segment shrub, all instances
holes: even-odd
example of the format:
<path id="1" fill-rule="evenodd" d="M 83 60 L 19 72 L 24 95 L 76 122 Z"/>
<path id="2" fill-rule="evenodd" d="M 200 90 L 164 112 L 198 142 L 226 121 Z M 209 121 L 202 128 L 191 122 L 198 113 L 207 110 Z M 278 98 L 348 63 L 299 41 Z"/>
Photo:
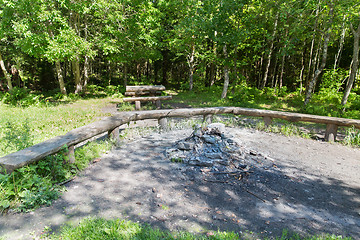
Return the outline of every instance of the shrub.
<path id="1" fill-rule="evenodd" d="M 15 87 L 10 91 L 8 92 L 3 95 L 2 100 L 3 103 L 11 105 L 16 106 L 26 107 L 34 105 L 41 105 L 43 102 L 44 96 L 41 94 L 37 94 L 31 93 L 30 89 L 25 88 L 21 88 Z"/>
<path id="2" fill-rule="evenodd" d="M 15 123 L 6 122 L 4 127 L 3 125 L 3 130 L 2 137 L 0 134 L 0 153 L 4 153 L 6 154 L 20 150 L 26 148 L 34 144 L 34 138 L 32 134 L 31 129 L 28 123 L 28 122 L 27 118 L 24 123 Z"/>

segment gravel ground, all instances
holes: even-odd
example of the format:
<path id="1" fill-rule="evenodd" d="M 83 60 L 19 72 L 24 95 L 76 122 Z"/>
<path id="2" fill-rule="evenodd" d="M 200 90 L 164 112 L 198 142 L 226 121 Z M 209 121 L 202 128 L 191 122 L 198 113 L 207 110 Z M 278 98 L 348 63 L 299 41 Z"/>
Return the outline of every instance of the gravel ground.
<path id="1" fill-rule="evenodd" d="M 209 181 L 208 173 L 203 169 L 170 162 L 165 156 L 164 151 L 173 145 L 175 141 L 186 138 L 191 134 L 191 130 L 180 130 L 162 133 L 155 133 L 125 144 L 103 156 L 100 160 L 92 165 L 66 186 L 67 190 L 52 206 L 44 207 L 29 213 L 13 213 L 0 217 L 0 235 L 12 239 L 31 239 L 40 235 L 46 225 L 55 230 L 65 223 L 76 223 L 84 217 L 97 216 L 110 219 L 115 218 L 127 219 L 170 230 L 188 230 L 194 232 L 213 230 L 229 230 L 245 233 L 252 230 L 255 234 L 270 236 L 279 236 L 284 229 L 304 234 L 328 233 L 353 237 L 360 240 L 360 150 L 336 144 L 266 133 L 244 128 L 227 128 L 227 136 L 237 140 L 243 148 L 255 152 L 252 173 L 246 178 L 240 180 L 230 178 L 226 181 Z M 257 156 L 261 156 L 261 162 L 256 162 Z"/>

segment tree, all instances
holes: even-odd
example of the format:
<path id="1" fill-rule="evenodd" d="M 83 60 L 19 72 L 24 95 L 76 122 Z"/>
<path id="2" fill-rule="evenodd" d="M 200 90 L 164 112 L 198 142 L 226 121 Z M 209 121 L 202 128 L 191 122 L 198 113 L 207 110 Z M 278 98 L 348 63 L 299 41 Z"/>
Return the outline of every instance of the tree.
<path id="1" fill-rule="evenodd" d="M 307 90 L 305 99 L 304 104 L 308 104 L 310 100 L 316 84 L 319 77 L 326 65 L 327 56 L 328 52 L 328 43 L 329 45 L 331 31 L 334 14 L 334 5 L 332 1 L 331 1 L 329 5 L 329 17 L 327 29 L 324 38 L 323 47 L 322 51 L 323 51 L 322 59 L 320 67 L 316 70 L 313 78 L 310 82 Z"/>
<path id="2" fill-rule="evenodd" d="M 342 105 L 346 104 L 355 80 L 359 64 L 359 49 L 360 29 L 360 21 L 357 29 L 354 29 L 354 28 L 351 22 L 350 24 L 351 32 L 353 33 L 354 37 L 353 55 L 352 60 L 352 65 L 350 71 L 349 76 L 344 93 L 341 103 Z"/>

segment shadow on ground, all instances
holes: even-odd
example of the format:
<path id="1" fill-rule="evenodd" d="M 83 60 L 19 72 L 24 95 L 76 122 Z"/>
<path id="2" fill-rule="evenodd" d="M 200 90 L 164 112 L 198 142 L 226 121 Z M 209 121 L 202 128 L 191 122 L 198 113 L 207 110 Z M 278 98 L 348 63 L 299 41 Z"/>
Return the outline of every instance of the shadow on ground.
<path id="1" fill-rule="evenodd" d="M 305 146 L 301 146 L 305 152 L 302 156 L 293 151 L 293 155 L 283 158 L 290 149 L 275 147 L 280 153 L 272 152 L 272 157 L 259 164 L 247 178 L 240 180 L 231 177 L 225 182 L 208 182 L 206 174 L 201 169 L 171 162 L 165 158 L 164 151 L 177 140 L 187 137 L 191 133 L 188 129 L 160 135 L 156 134 L 127 144 L 103 157 L 101 161 L 93 165 L 67 186 L 68 190 L 52 205 L 27 214 L 11 214 L 0 218 L 0 230 L 2 235 L 28 237 L 30 232 L 40 233 L 44 226 L 49 226 L 54 229 L 67 222 L 76 222 L 85 217 L 94 216 L 126 219 L 137 221 L 168 230 L 188 230 L 194 232 L 213 230 L 229 230 L 239 232 L 251 231 L 268 236 L 279 236 L 284 229 L 303 234 L 314 234 L 327 233 L 347 236 L 351 236 L 355 239 L 360 239 L 360 181 L 356 174 L 360 171 L 358 165 L 348 164 L 339 156 L 345 156 L 353 161 L 358 155 L 360 151 L 341 146 L 334 146 L 341 149 L 338 156 L 330 152 L 326 156 L 326 149 L 332 145 L 317 144 L 313 145 L 312 140 L 285 137 L 273 144 L 296 144 L 292 141 L 301 141 L 312 146 L 314 152 L 320 147 L 324 153 L 318 162 L 326 161 L 337 166 L 322 169 L 318 163 L 312 164 L 311 153 L 307 153 Z M 264 133 L 252 132 L 232 129 L 231 133 L 236 137 L 241 137 L 243 141 L 249 140 L 260 142 L 257 138 L 270 141 L 275 136 Z M 263 149 L 268 147 L 263 143 Z"/>

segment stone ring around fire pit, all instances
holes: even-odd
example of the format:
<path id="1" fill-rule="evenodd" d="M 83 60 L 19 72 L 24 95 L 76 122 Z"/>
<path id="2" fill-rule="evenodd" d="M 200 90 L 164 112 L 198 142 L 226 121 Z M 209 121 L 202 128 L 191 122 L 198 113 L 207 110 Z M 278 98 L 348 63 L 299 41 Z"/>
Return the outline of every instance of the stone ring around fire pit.
<path id="1" fill-rule="evenodd" d="M 232 139 L 225 136 L 225 125 L 221 123 L 213 123 L 203 127 L 200 125 L 196 125 L 194 130 L 190 136 L 182 140 L 177 141 L 172 147 L 166 150 L 166 156 L 170 161 L 201 168 L 206 167 L 208 171 L 214 174 L 234 175 L 235 174 L 243 176 L 246 172 L 246 174 L 250 173 L 245 151 L 241 148 L 239 143 Z"/>

